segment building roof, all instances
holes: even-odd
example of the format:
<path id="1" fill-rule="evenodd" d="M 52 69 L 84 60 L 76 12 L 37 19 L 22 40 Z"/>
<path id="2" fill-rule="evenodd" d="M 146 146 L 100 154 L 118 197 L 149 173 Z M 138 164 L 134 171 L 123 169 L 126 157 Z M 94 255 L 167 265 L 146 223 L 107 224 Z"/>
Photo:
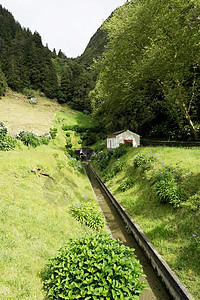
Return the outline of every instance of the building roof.
<path id="1" fill-rule="evenodd" d="M 121 130 L 121 131 L 116 132 L 112 134 L 109 136 L 107 137 L 109 138 L 113 138 L 124 132 L 125 132 L 125 130 Z"/>
<path id="2" fill-rule="evenodd" d="M 135 133 L 128 130 L 123 130 L 116 132 L 107 137 L 108 138 L 115 138 L 119 135 L 125 132 L 129 132 L 129 133 L 134 135 L 140 137 L 139 135 Z"/>

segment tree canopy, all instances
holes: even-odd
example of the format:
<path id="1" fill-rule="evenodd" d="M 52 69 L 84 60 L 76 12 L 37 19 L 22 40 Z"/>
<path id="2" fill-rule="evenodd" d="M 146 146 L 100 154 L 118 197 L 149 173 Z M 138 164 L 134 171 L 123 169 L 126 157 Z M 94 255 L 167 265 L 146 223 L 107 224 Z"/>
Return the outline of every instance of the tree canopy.
<path id="1" fill-rule="evenodd" d="M 198 114 L 199 110 L 200 82 L 200 45 L 199 41 L 200 35 L 200 3 L 196 0 L 170 0 L 166 2 L 159 0 L 137 0 L 128 2 L 114 13 L 112 18 L 103 25 L 108 34 L 108 43 L 102 58 L 97 60 L 95 68 L 99 73 L 98 80 L 95 88 L 90 95 L 92 103 L 94 117 L 105 124 L 109 130 L 120 129 L 126 127 L 141 132 L 146 125 L 152 123 L 154 119 L 159 118 L 161 111 L 180 128 L 188 124 L 195 139 L 198 138 L 194 124 L 199 122 Z"/>

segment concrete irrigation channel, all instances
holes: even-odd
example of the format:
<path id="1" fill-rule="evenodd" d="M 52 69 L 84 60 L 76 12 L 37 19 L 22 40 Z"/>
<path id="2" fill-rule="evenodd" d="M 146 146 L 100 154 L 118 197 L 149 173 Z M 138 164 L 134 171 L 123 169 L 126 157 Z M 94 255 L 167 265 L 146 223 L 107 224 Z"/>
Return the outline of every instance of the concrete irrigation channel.
<path id="1" fill-rule="evenodd" d="M 167 300 L 171 299 L 180 300 L 191 300 L 193 299 L 186 289 L 181 283 L 166 263 L 161 257 L 152 245 L 117 200 L 112 194 L 95 171 L 89 164 L 85 164 L 85 169 L 100 207 L 104 215 L 111 233 L 113 237 L 122 241 L 126 245 L 135 249 L 135 253 L 143 268 L 146 278 L 142 279 L 147 283 L 149 290 L 144 290 L 140 298 L 142 300 Z"/>

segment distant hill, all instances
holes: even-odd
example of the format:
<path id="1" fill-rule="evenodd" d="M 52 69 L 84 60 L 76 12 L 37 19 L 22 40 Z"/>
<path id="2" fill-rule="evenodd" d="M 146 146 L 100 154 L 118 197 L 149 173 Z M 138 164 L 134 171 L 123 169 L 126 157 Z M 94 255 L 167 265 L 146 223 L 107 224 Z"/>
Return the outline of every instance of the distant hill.
<path id="1" fill-rule="evenodd" d="M 55 68 L 51 60 L 52 53 L 48 48 L 43 46 L 41 36 L 36 32 L 32 33 L 29 29 L 22 28 L 20 24 L 15 20 L 11 13 L 0 5 L 0 69 L 0 80 L 5 79 L 8 86 L 16 91 L 21 91 L 25 88 L 35 89 L 45 93 L 50 98 L 54 98 L 56 95 L 58 86 Z"/>
<path id="2" fill-rule="evenodd" d="M 91 38 L 83 54 L 75 59 L 67 58 L 61 49 L 57 55 L 55 50 L 52 52 L 42 44 L 41 35 L 37 32 L 32 33 L 28 28 L 24 28 L 17 22 L 13 16 L 7 9 L 0 5 L 0 96 L 4 95 L 7 86 L 13 90 L 18 92 L 22 92 L 26 89 L 42 91 L 48 98 L 56 98 L 61 103 L 66 103 L 75 109 L 82 111 L 91 112 L 90 102 L 88 99 L 89 92 L 94 88 L 97 74 L 88 68 L 92 64 L 94 60 L 102 54 L 105 48 L 107 41 L 107 34 L 101 26 Z"/>

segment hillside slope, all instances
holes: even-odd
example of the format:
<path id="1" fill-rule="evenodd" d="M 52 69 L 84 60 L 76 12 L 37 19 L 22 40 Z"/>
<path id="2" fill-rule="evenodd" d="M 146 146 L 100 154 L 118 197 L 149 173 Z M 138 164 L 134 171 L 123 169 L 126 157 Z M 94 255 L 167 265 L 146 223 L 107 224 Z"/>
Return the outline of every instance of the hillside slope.
<path id="1" fill-rule="evenodd" d="M 25 146 L 19 141 L 15 150 L 6 152 L 0 150 L 0 200 L 1 204 L 0 211 L 0 267 L 1 271 L 0 292 L 0 299 L 20 300 L 25 299 L 44 299 L 45 295 L 42 286 L 41 273 L 50 258 L 56 254 L 57 250 L 65 245 L 69 238 L 79 237 L 91 231 L 88 227 L 82 225 L 71 216 L 69 209 L 72 204 L 91 201 L 98 210 L 98 206 L 89 182 L 80 162 L 65 154 L 65 147 L 66 137 L 60 128 L 64 119 L 65 123 L 82 125 L 84 118 L 89 118 L 78 112 L 70 110 L 67 106 L 60 106 L 55 102 L 43 97 L 39 98 L 38 104 L 32 107 L 23 95 L 13 93 L 0 100 L 3 108 L 0 112 L 0 120 L 4 121 L 12 133 L 16 133 L 19 129 L 30 130 L 39 133 L 49 130 L 53 122 L 58 127 L 58 136 L 47 145 L 42 145 L 35 148 Z"/>
<path id="2" fill-rule="evenodd" d="M 198 300 L 200 295 L 200 267 L 199 263 L 200 251 L 200 188 L 199 184 L 200 180 L 200 148 L 152 147 L 140 147 L 138 148 L 129 148 L 125 154 L 120 148 L 113 152 L 104 150 L 100 152 L 94 159 L 93 165 L 104 180 L 109 188 L 137 224 L 142 230 L 151 242 L 195 299 Z"/>

